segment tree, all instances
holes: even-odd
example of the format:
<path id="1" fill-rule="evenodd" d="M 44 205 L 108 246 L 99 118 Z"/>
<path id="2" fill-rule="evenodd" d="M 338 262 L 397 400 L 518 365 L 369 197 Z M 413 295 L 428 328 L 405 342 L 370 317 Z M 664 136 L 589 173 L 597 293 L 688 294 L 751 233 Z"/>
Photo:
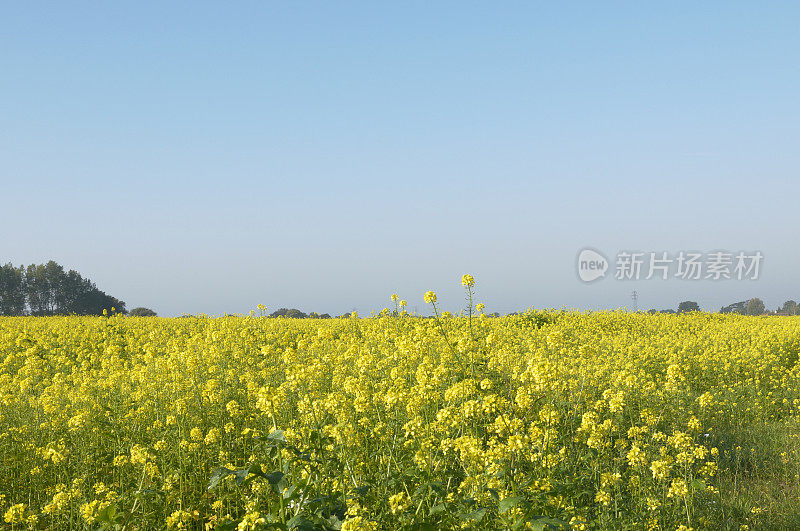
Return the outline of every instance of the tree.
<path id="1" fill-rule="evenodd" d="M 760 315 L 764 313 L 765 309 L 765 304 L 761 299 L 757 298 L 753 298 L 748 301 L 745 308 L 745 315 Z"/>
<path id="2" fill-rule="evenodd" d="M 697 302 L 691 301 L 684 301 L 678 304 L 677 313 L 683 313 L 695 311 L 699 311 L 701 310 Z"/>
<path id="3" fill-rule="evenodd" d="M 294 308 L 290 309 L 285 308 L 281 308 L 270 314 L 270 317 L 276 317 L 299 318 L 305 318 L 309 316 L 303 312 L 299 310 Z"/>
<path id="4" fill-rule="evenodd" d="M 144 317 L 157 316 L 156 312 L 151 309 L 142 307 L 138 307 L 131 309 L 127 314 L 131 316 Z"/>
<path id="5" fill-rule="evenodd" d="M 101 291 L 90 280 L 82 278 L 80 274 L 73 270 L 65 272 L 62 266 L 51 260 L 47 264 L 29 265 L 24 271 L 24 287 L 23 291 L 32 315 L 47 315 L 66 314 L 89 315 L 102 315 L 103 311 L 119 313 L 126 313 L 124 302 Z"/>
<path id="6" fill-rule="evenodd" d="M 47 277 L 45 273 L 45 268 L 43 264 L 36 265 L 32 264 L 26 267 L 25 278 L 25 289 L 29 307 L 32 315 L 47 315 L 51 306 L 51 293 Z"/>
<path id="7" fill-rule="evenodd" d="M 47 303 L 46 314 L 51 315 L 68 313 L 66 311 L 70 295 L 66 288 L 66 274 L 62 266 L 58 264 L 54 261 L 50 259 L 43 267 L 43 272 L 46 286 L 48 291 L 47 296 Z"/>
<path id="8" fill-rule="evenodd" d="M 797 303 L 793 300 L 788 300 L 782 305 L 781 311 L 789 315 L 798 315 L 800 312 L 800 308 Z"/>
<path id="9" fill-rule="evenodd" d="M 720 313 L 726 314 L 727 313 L 732 313 L 745 314 L 746 309 L 747 301 L 740 301 L 721 308 Z"/>
<path id="10" fill-rule="evenodd" d="M 26 305 L 25 278 L 24 270 L 23 266 L 15 267 L 10 263 L 0 266 L 0 315 L 12 316 L 24 314 Z"/>

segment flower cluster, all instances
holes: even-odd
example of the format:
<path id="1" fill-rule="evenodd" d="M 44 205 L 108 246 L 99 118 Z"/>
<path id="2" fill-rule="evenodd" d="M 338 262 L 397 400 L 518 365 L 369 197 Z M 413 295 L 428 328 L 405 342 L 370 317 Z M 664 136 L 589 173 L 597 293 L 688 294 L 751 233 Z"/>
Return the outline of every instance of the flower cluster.
<path id="1" fill-rule="evenodd" d="M 529 311 L 523 314 L 491 319 L 478 303 L 478 319 L 456 313 L 431 319 L 397 311 L 347 319 L 295 320 L 239 316 L 141 320 L 117 315 L 105 317 L 0 318 L 0 444 L 5 469 L 0 501 L 4 522 L 16 529 L 63 529 L 121 525 L 126 516 L 143 529 L 261 528 L 298 518 L 348 529 L 536 527 L 538 517 L 579 529 L 633 528 L 674 529 L 680 525 L 711 529 L 765 522 L 761 508 L 722 515 L 719 476 L 749 450 L 737 433 L 796 421 L 800 402 L 800 321 L 700 314 L 666 315 Z M 464 274 L 461 285 L 472 290 L 475 278 Z M 781 457 L 788 463 L 797 458 L 787 447 Z M 436 293 L 428 291 L 423 300 L 436 304 Z M 393 294 L 396 311 L 407 303 Z"/>

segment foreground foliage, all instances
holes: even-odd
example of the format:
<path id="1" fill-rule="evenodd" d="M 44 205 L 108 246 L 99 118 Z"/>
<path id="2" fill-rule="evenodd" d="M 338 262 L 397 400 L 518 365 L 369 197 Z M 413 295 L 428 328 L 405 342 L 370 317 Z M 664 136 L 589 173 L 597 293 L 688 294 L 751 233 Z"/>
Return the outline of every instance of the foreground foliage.
<path id="1" fill-rule="evenodd" d="M 5 524 L 15 529 L 428 529 L 557 529 L 698 529 L 783 528 L 798 525 L 798 440 L 800 319 L 727 316 L 710 314 L 658 315 L 532 311 L 520 316 L 418 318 L 386 313 L 367 319 L 294 320 L 253 317 L 197 318 L 61 317 L 0 319 L 0 501 Z"/>

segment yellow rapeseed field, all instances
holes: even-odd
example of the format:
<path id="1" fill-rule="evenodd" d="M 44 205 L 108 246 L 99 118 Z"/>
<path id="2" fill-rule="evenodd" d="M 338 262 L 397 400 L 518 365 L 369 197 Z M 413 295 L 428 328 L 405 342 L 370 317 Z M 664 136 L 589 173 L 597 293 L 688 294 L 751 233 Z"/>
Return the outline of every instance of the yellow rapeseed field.
<path id="1" fill-rule="evenodd" d="M 395 309 L 365 318 L 318 320 L 273 319 L 256 316 L 167 318 L 101 317 L 0 318 L 0 502 L 3 525 L 15 529 L 458 529 L 759 529 L 789 527 L 798 504 L 798 434 L 800 319 L 747 317 L 697 313 L 678 315 L 530 311 L 521 315 L 490 319 L 469 301 L 471 311 L 425 319 L 404 313 L 405 301 L 392 297 Z M 465 276 L 464 286 L 471 297 L 474 280 Z M 423 298 L 435 306 L 437 297 L 431 291 Z"/>

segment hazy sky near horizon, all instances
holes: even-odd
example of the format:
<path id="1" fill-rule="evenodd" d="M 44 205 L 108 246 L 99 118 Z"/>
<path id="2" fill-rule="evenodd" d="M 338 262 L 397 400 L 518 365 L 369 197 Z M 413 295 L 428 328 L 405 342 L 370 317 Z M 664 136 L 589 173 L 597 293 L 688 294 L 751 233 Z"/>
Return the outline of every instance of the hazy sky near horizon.
<path id="1" fill-rule="evenodd" d="M 129 3 L 65 2 L 8 2 L 0 7 L 0 261 L 27 264 L 54 260 L 94 280 L 101 289 L 133 306 L 149 306 L 161 314 L 247 312 L 258 304 L 333 313 L 382 309 L 395 291 L 422 312 L 424 291 L 436 290 L 445 309 L 457 310 L 463 301 L 459 277 L 467 271 L 476 277 L 478 298 L 491 311 L 507 312 L 528 307 L 614 308 L 630 304 L 630 291 L 638 290 L 640 308 L 673 308 L 688 298 L 710 309 L 759 295 L 771 309 L 790 298 L 800 301 L 800 205 L 800 4 L 785 2 L 572 2 L 399 2 L 143 2 Z M 765 258 L 757 281 L 615 280 L 613 276 L 585 285 L 576 276 L 576 253 L 588 245 L 612 258 L 619 251 L 760 251 Z"/>

